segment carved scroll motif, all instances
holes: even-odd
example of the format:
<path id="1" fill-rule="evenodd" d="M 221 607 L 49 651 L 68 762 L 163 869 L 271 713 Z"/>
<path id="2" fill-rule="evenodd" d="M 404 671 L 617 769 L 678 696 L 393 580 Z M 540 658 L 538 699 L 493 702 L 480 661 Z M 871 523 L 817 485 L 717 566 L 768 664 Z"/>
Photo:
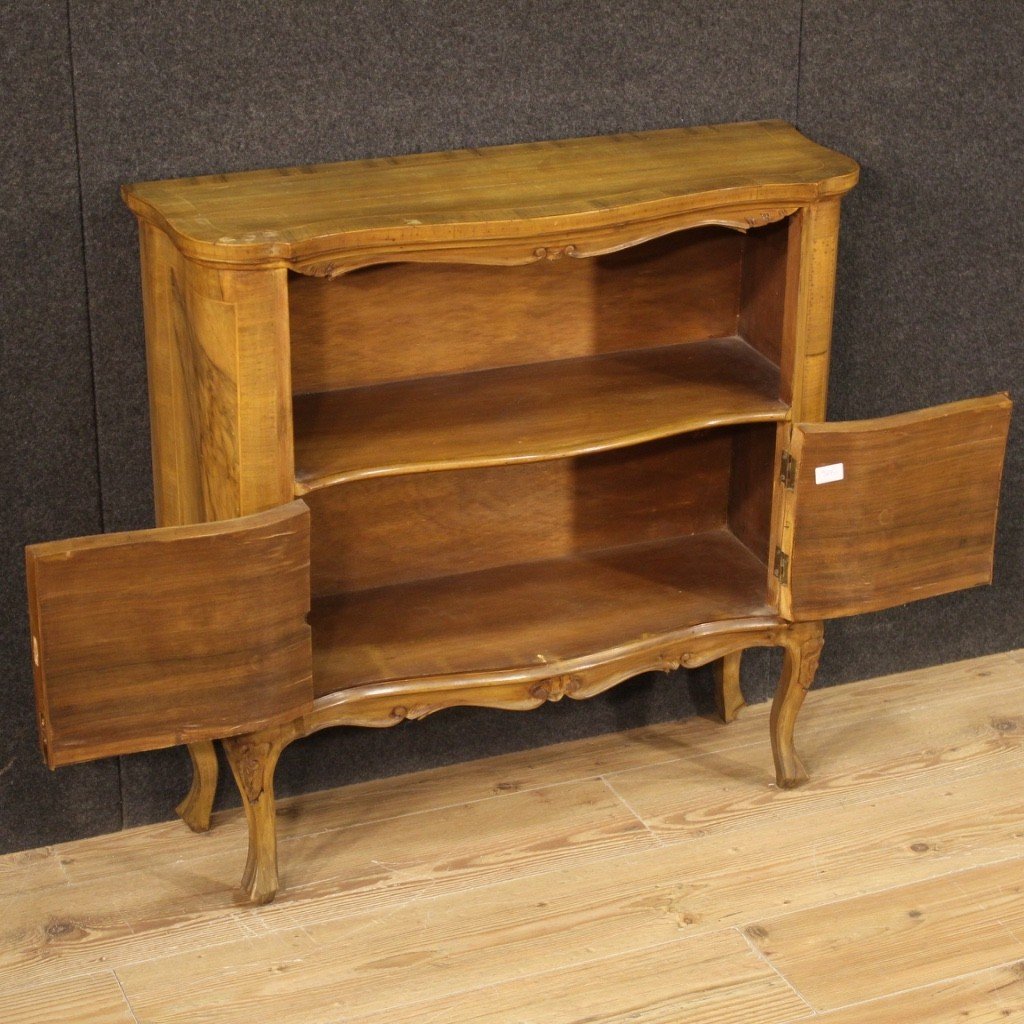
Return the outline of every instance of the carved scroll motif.
<path id="1" fill-rule="evenodd" d="M 236 752 L 235 766 L 246 794 L 251 802 L 257 802 L 264 788 L 265 767 L 271 750 L 271 742 L 243 741 L 226 741 L 232 743 Z"/>
<path id="2" fill-rule="evenodd" d="M 583 684 L 583 680 L 578 676 L 570 674 L 563 674 L 541 681 L 530 688 L 530 695 L 538 699 L 554 702 L 560 701 L 564 697 L 574 695 Z"/>
<path id="3" fill-rule="evenodd" d="M 565 245 L 549 247 L 538 247 L 534 249 L 534 256 L 538 259 L 547 260 L 551 261 L 565 257 L 578 258 L 580 254 L 575 244 L 565 244 Z"/>

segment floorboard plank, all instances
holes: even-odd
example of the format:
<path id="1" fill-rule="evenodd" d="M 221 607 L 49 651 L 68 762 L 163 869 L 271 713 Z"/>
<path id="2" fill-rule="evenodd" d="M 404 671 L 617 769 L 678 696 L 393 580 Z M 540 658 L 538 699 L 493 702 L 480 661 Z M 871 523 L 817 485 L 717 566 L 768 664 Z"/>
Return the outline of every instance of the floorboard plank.
<path id="1" fill-rule="evenodd" d="M 108 971 L 77 979 L 73 985 L 62 983 L 46 985 L 16 992 L 0 993 L 0 1020 L 5 1024 L 138 1024 L 113 973 Z"/>
<path id="2" fill-rule="evenodd" d="M 671 840 L 750 823 L 752 815 L 790 813 L 806 803 L 806 812 L 847 799 L 861 800 L 866 792 L 878 792 L 889 786 L 902 788 L 924 784 L 933 775 L 955 768 L 958 773 L 981 772 L 1024 757 L 1024 684 L 997 693 L 975 694 L 954 714 L 946 701 L 937 701 L 907 715 L 896 706 L 874 707 L 870 716 L 862 708 L 857 717 L 817 721 L 813 714 L 799 724 L 798 748 L 811 773 L 811 781 L 796 790 L 779 791 L 772 783 L 770 750 L 754 745 L 713 753 L 686 762 L 676 761 L 606 774 L 609 784 L 661 839 Z M 950 685 L 961 683 L 959 674 L 947 677 Z"/>
<path id="3" fill-rule="evenodd" d="M 810 1009 L 797 994 L 730 931 L 709 936 L 699 941 L 683 940 L 593 962 L 568 971 L 550 972 L 449 997 L 398 1007 L 353 1020 L 361 1024 L 612 1024 L 680 1024 L 778 1024 L 810 1017 Z"/>
<path id="4" fill-rule="evenodd" d="M 382 910 L 428 894 L 459 893 L 477 886 L 654 847 L 656 841 L 600 780 L 594 780 L 519 793 L 500 801 L 482 801 L 282 842 L 286 886 L 290 877 L 318 883 L 332 896 L 332 916 Z M 232 941 L 253 933 L 295 925 L 295 907 L 302 904 L 304 887 L 294 884 L 276 903 L 258 909 L 242 903 L 236 887 L 245 856 L 244 846 L 227 856 L 96 879 L 58 891 L 0 901 L 0 984 L 27 986 L 56 976 L 86 973 L 100 965 L 115 966 Z"/>
<path id="5" fill-rule="evenodd" d="M 814 1019 L 822 1024 L 881 1024 L 911 1022 L 919 1024 L 1010 1024 L 1024 1019 L 1024 968 L 1019 962 L 948 981 L 893 996 L 826 1013 Z"/>
<path id="6" fill-rule="evenodd" d="M 0 856 L 0 898 L 7 894 L 19 893 L 66 885 L 68 880 L 54 848 L 45 847 L 37 849 L 21 851 Z"/>
<path id="7" fill-rule="evenodd" d="M 592 958 L 618 956 L 675 939 L 709 934 L 733 925 L 741 926 L 783 907 L 816 907 L 851 896 L 950 873 L 1019 853 L 1020 799 L 1024 778 L 1024 764 L 1014 772 L 960 778 L 955 775 L 913 793 L 891 793 L 858 806 L 847 805 L 831 816 L 801 818 L 799 829 L 785 825 L 788 842 L 779 843 L 779 821 L 761 820 L 750 828 L 482 887 L 355 916 L 327 917 L 338 905 L 337 882 L 318 893 L 283 897 L 314 947 L 280 979 L 274 937 L 149 962 L 120 970 L 129 996 L 159 1022 L 182 1022 L 215 1005 L 224 1022 L 245 1021 L 250 991 L 259 991 L 263 1009 L 279 1024 L 291 1023 L 293 1014 L 329 1014 L 342 1005 L 351 1013 L 373 1011 L 382 1001 L 382 982 L 392 1004 L 448 997 L 459 991 L 557 969 L 571 971 Z M 226 986 L 219 978 L 245 960 L 245 970 Z M 293 1008 L 293 995 L 300 990 L 303 999 Z"/>
<path id="8" fill-rule="evenodd" d="M 745 929 L 767 958 L 819 1011 L 924 985 L 998 964 L 1024 959 L 1024 857 L 946 876 L 758 922 Z"/>

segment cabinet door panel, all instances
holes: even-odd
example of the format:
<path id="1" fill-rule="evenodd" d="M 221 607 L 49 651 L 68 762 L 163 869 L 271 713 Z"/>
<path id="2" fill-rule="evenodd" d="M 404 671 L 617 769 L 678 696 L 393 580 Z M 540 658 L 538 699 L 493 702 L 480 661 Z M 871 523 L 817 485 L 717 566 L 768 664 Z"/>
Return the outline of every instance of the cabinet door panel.
<path id="1" fill-rule="evenodd" d="M 808 620 L 859 614 L 990 582 L 992 577 L 994 533 L 1011 402 L 1001 394 L 881 419 L 848 423 L 800 424 L 794 428 L 792 451 L 797 472 L 784 526 L 783 549 L 789 555 L 788 584 L 781 588 L 782 614 L 794 620 Z"/>
<path id="2" fill-rule="evenodd" d="M 305 620 L 309 610 L 309 513 L 304 503 L 298 501 L 269 511 L 215 523 L 87 537 L 35 545 L 25 549 L 40 739 L 49 767 L 245 732 L 302 714 L 312 703 L 310 630 Z"/>

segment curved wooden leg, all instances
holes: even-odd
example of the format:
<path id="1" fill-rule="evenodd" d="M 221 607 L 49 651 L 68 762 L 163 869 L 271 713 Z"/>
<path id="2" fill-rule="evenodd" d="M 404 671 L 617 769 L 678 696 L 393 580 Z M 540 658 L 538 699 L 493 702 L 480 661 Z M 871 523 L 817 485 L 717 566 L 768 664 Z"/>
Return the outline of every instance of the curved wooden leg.
<path id="1" fill-rule="evenodd" d="M 792 788 L 806 781 L 807 773 L 795 750 L 793 737 L 796 719 L 807 692 L 813 683 L 823 642 L 821 623 L 811 623 L 794 629 L 785 643 L 785 652 L 782 676 L 775 695 L 770 716 L 770 731 L 777 783 L 780 788 Z"/>
<path id="2" fill-rule="evenodd" d="M 714 662 L 713 667 L 715 686 L 715 696 L 719 715 L 726 724 L 735 720 L 740 710 L 746 706 L 740 686 L 740 670 L 742 651 L 735 651 Z"/>
<path id="3" fill-rule="evenodd" d="M 182 801 L 176 806 L 176 812 L 194 832 L 205 832 L 210 828 L 212 808 L 216 791 L 219 769 L 213 741 L 201 741 L 187 745 L 193 768 L 193 776 L 190 790 Z"/>
<path id="4" fill-rule="evenodd" d="M 271 902 L 278 890 L 277 841 L 273 777 L 277 762 L 283 749 L 297 734 L 292 726 L 284 726 L 226 739 L 222 742 L 241 796 L 247 819 L 249 839 L 247 860 L 241 884 L 253 903 L 260 904 Z"/>

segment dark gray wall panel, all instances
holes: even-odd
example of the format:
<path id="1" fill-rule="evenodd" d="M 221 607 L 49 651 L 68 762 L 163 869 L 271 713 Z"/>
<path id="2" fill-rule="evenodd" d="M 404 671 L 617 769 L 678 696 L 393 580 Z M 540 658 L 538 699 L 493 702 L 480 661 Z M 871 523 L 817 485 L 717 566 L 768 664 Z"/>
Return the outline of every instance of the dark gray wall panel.
<path id="1" fill-rule="evenodd" d="M 387 4 L 210 2 L 189 4 L 87 3 L 72 0 L 72 28 L 80 131 L 86 243 L 97 381 L 102 489 L 108 529 L 147 525 L 151 518 L 147 414 L 135 229 L 116 191 L 123 181 L 688 124 L 795 115 L 799 6 L 795 0 L 769 5 L 717 2 L 573 3 L 392 2 Z M 281 762 L 279 792 L 286 793 L 690 713 L 693 707 L 685 674 L 668 683 L 637 685 L 632 692 L 525 716 L 467 711 L 389 732 L 340 730 L 296 746 Z M 185 781 L 180 751 L 124 759 L 125 813 L 131 823 L 165 816 Z M 768 678 L 755 655 L 751 679 L 763 689 Z"/>
<path id="2" fill-rule="evenodd" d="M 0 38 L 4 54 L 0 69 L 0 327 L 2 408 L 0 438 L 4 470 L 0 593 L 0 852 L 120 828 L 121 816 L 116 762 L 110 761 L 52 774 L 44 767 L 37 747 L 25 596 L 22 547 L 26 542 L 101 531 L 72 103 L 66 16 L 63 5 L 26 3 L 0 5 Z"/>
<path id="3" fill-rule="evenodd" d="M 1024 170 L 1021 98 L 1024 93 L 1024 6 L 959 0 L 913 4 L 808 0 L 804 10 L 798 127 L 817 140 L 848 153 L 862 163 L 862 181 L 844 204 L 830 393 L 830 419 L 877 416 L 999 390 L 1010 390 L 1019 404 L 1024 398 L 1024 254 L 1020 240 Z M 1024 646 L 1024 413 L 1018 411 L 1012 423 L 996 557 L 996 586 L 829 624 L 820 677 L 825 684 Z"/>

